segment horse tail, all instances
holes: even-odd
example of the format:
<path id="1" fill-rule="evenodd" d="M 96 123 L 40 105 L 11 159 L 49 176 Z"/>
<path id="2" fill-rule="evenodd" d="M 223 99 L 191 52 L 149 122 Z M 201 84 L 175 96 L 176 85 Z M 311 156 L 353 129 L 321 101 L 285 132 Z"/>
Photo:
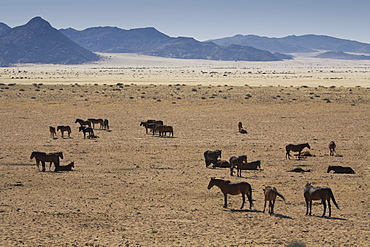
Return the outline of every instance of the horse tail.
<path id="1" fill-rule="evenodd" d="M 284 196 L 275 190 L 276 195 L 280 197 L 285 201 L 285 200 Z"/>
<path id="2" fill-rule="evenodd" d="M 252 194 L 252 189 L 250 184 L 248 184 L 249 186 L 248 185 L 249 189 L 249 192 L 247 194 L 248 199 L 250 203 L 250 207 L 251 209 L 253 205 Z"/>
<path id="3" fill-rule="evenodd" d="M 331 198 L 336 207 L 340 210 L 340 209 L 336 201 L 335 200 L 334 195 L 331 189 L 329 189 L 330 198 Z"/>

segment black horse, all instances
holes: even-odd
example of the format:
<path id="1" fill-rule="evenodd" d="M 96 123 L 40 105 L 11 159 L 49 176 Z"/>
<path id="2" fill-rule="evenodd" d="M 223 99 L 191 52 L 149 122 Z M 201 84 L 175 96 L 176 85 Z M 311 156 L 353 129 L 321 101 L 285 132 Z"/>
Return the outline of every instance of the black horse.
<path id="1" fill-rule="evenodd" d="M 84 135 L 84 138 L 86 138 L 86 133 L 90 134 L 88 135 L 90 136 L 94 136 L 94 133 L 93 128 L 89 127 L 79 127 L 79 132 L 80 132 L 82 131 Z"/>
<path id="2" fill-rule="evenodd" d="M 335 174 L 336 173 L 340 173 L 355 174 L 355 172 L 351 167 L 335 166 L 328 166 L 327 173 L 328 173 L 333 170 Z"/>
<path id="3" fill-rule="evenodd" d="M 218 158 L 221 158 L 221 150 L 217 150 L 211 151 L 208 150 L 204 152 L 204 155 L 206 166 L 207 167 L 211 164 L 217 165 L 217 162 Z"/>

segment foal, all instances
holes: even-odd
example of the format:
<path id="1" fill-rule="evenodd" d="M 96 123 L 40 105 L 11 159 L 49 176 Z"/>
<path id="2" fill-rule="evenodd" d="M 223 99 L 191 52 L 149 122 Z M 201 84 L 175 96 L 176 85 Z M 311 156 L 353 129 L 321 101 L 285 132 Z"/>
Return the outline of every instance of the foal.
<path id="1" fill-rule="evenodd" d="M 276 198 L 277 196 L 281 197 L 285 202 L 285 198 L 278 192 L 277 191 L 275 187 L 266 186 L 263 190 L 264 192 L 265 200 L 263 214 L 265 211 L 267 201 L 269 201 L 268 211 L 270 215 L 273 215 L 274 213 L 274 207 Z"/>

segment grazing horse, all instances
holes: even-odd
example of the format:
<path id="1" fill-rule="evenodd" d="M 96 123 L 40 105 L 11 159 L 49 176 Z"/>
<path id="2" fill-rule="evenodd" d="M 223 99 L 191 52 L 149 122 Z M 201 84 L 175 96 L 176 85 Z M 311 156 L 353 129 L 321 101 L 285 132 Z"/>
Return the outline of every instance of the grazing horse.
<path id="1" fill-rule="evenodd" d="M 172 126 L 162 125 L 157 125 L 153 130 L 153 134 L 154 136 L 154 132 L 157 131 L 159 132 L 159 136 L 163 136 L 166 135 L 167 131 L 168 132 L 170 136 L 171 134 L 173 138 L 174 134 L 173 128 Z"/>
<path id="2" fill-rule="evenodd" d="M 72 171 L 72 168 L 74 168 L 74 162 L 71 162 L 70 164 L 63 166 L 59 166 L 59 171 Z"/>
<path id="3" fill-rule="evenodd" d="M 79 127 L 79 132 L 80 132 L 82 131 L 84 135 L 84 140 L 86 137 L 86 133 L 88 133 L 90 137 L 91 136 L 95 136 L 94 133 L 93 128 L 89 127 Z"/>
<path id="4" fill-rule="evenodd" d="M 109 123 L 108 119 L 104 119 L 103 124 L 103 129 L 108 130 L 109 130 Z"/>
<path id="5" fill-rule="evenodd" d="M 207 167 L 211 164 L 217 165 L 217 162 L 218 158 L 221 158 L 221 150 L 217 150 L 211 151 L 208 150 L 204 152 L 204 155 L 206 166 Z"/>
<path id="6" fill-rule="evenodd" d="M 252 199 L 252 189 L 250 184 L 246 182 L 237 182 L 233 183 L 228 180 L 217 179 L 215 178 L 211 178 L 210 183 L 209 181 L 208 189 L 210 189 L 214 186 L 215 186 L 219 187 L 224 195 L 224 208 L 227 208 L 227 194 L 235 195 L 242 194 L 242 205 L 240 209 L 244 208 L 245 200 L 245 195 L 247 195 L 250 204 L 250 208 L 251 210 L 253 204 Z"/>
<path id="7" fill-rule="evenodd" d="M 68 133 L 68 137 L 70 137 L 71 131 L 71 130 L 70 126 L 57 126 L 57 131 L 59 131 L 60 129 L 61 133 L 63 139 L 64 137 L 64 132 L 67 131 Z"/>
<path id="8" fill-rule="evenodd" d="M 77 119 L 76 118 L 75 123 L 79 123 L 81 127 L 86 126 L 91 127 L 91 122 L 87 120 L 88 121 L 85 121 L 81 119 Z"/>
<path id="9" fill-rule="evenodd" d="M 55 127 L 49 126 L 50 135 L 53 139 L 54 138 L 56 137 L 56 131 Z"/>
<path id="10" fill-rule="evenodd" d="M 237 168 L 243 165 L 242 164 L 247 162 L 247 157 L 246 155 L 242 155 L 237 157 L 236 156 L 232 156 L 230 159 L 230 175 L 233 176 L 233 170 L 236 166 L 237 170 L 237 176 L 241 176 L 241 170 Z"/>
<path id="11" fill-rule="evenodd" d="M 270 215 L 273 215 L 274 213 L 274 209 L 276 197 L 278 196 L 281 197 L 285 202 L 285 198 L 277 191 L 275 187 L 267 186 L 263 189 L 264 192 L 265 200 L 263 213 L 265 212 L 265 208 L 266 208 L 267 201 L 269 201 L 268 211 Z"/>
<path id="12" fill-rule="evenodd" d="M 46 171 L 45 162 L 53 162 L 55 166 L 55 172 L 59 170 L 59 155 L 53 153 L 47 154 L 49 153 L 39 152 L 32 152 L 30 159 L 31 159 L 35 158 L 38 169 L 39 169 L 39 164 L 41 161 L 42 165 L 42 171 Z"/>
<path id="13" fill-rule="evenodd" d="M 334 141 L 331 141 L 329 144 L 330 157 L 331 156 L 333 156 L 335 152 L 336 145 Z"/>
<path id="14" fill-rule="evenodd" d="M 351 167 L 335 166 L 328 166 L 327 173 L 328 173 L 333 170 L 335 174 L 336 173 L 342 173 L 355 174 L 355 172 Z"/>
<path id="15" fill-rule="evenodd" d="M 297 152 L 298 152 L 298 159 L 302 158 L 301 157 L 301 153 L 302 151 L 306 146 L 309 150 L 310 149 L 310 145 L 307 143 L 303 143 L 305 144 L 300 144 L 296 145 L 292 144 L 288 144 L 286 147 L 286 159 L 290 159 L 291 155 L 290 156 L 290 151 Z"/>
<path id="16" fill-rule="evenodd" d="M 329 217 L 331 217 L 331 209 L 330 198 L 338 209 L 340 209 L 339 208 L 336 202 L 333 194 L 331 189 L 327 187 L 314 187 L 309 183 L 308 182 L 305 186 L 304 191 L 304 195 L 306 203 L 306 215 L 311 215 L 312 205 L 312 200 L 321 200 L 323 204 L 324 208 L 324 211 L 322 217 L 324 217 L 326 212 L 326 200 L 328 203 L 329 213 Z"/>
<path id="17" fill-rule="evenodd" d="M 93 125 L 93 129 L 95 129 L 95 124 L 100 124 L 100 129 L 102 129 L 102 128 L 104 124 L 104 123 L 103 119 L 95 119 L 91 118 L 87 120 L 90 121 Z"/>

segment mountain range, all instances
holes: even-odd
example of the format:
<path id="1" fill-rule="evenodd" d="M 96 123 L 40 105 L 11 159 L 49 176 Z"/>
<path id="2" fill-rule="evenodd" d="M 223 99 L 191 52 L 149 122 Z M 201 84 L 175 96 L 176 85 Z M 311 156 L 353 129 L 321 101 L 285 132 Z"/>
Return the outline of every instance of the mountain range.
<path id="1" fill-rule="evenodd" d="M 126 30 L 115 27 L 93 27 L 80 31 L 70 28 L 58 30 L 52 27 L 50 23 L 40 17 L 35 17 L 24 25 L 12 28 L 4 23 L 0 23 L 0 66 L 6 66 L 17 63 L 80 64 L 99 60 L 100 56 L 93 52 L 112 53 L 136 53 L 145 55 L 185 59 L 199 59 L 233 61 L 277 61 L 294 58 L 288 53 L 308 53 L 322 51 L 321 57 L 340 59 L 357 59 L 368 60 L 370 56 L 351 54 L 346 53 L 370 53 L 370 44 L 354 41 L 319 35 L 290 36 L 282 38 L 271 38 L 252 35 L 240 35 L 201 42 L 189 37 L 171 37 L 158 31 L 152 27 Z"/>

